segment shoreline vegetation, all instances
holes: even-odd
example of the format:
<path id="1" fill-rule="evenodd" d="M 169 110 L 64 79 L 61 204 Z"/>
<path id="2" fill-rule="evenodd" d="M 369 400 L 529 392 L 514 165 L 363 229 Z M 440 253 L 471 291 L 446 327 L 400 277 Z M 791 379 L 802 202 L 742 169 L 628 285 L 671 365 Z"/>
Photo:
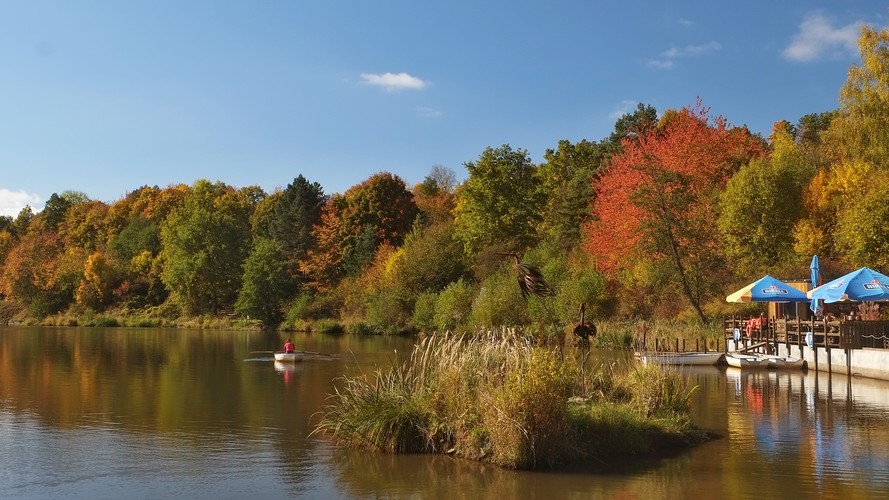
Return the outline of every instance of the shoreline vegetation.
<path id="1" fill-rule="evenodd" d="M 76 313 L 71 311 L 50 315 L 39 319 L 28 314 L 26 309 L 10 301 L 0 300 L 0 325 L 25 326 L 160 328 L 209 329 L 245 331 L 268 331 L 261 320 L 241 317 L 231 314 L 186 316 L 178 315 L 161 306 L 137 311 L 123 310 L 100 312 L 88 311 Z M 704 324 L 676 319 L 613 318 L 596 320 L 597 335 L 589 340 L 590 347 L 630 349 L 645 339 L 650 347 L 658 343 L 671 346 L 677 339 L 689 346 L 700 345 L 714 351 L 723 340 L 721 318 Z M 456 334 L 466 336 L 481 335 L 500 330 L 509 330 L 533 337 L 539 342 L 551 344 L 577 339 L 571 333 L 576 324 L 567 323 L 561 329 L 552 326 L 530 325 L 490 327 L 483 328 L 476 325 L 460 325 L 453 329 L 398 333 L 419 338 L 427 336 Z M 309 321 L 302 320 L 281 323 L 275 331 L 305 334 L 393 335 L 393 333 L 379 331 L 362 322 L 347 322 L 332 317 Z"/>
<path id="2" fill-rule="evenodd" d="M 513 469 L 550 469 L 585 463 L 603 463 L 624 457 L 669 455 L 718 437 L 696 427 L 691 419 L 689 402 L 695 388 L 670 367 L 629 363 L 591 363 L 590 348 L 630 349 L 644 337 L 649 343 L 679 340 L 716 347 L 720 331 L 717 327 L 673 320 L 611 320 L 597 322 L 598 335 L 583 343 L 570 333 L 574 325 L 546 328 L 525 326 L 415 335 L 418 341 L 408 359 L 396 357 L 390 370 L 336 379 L 336 389 L 312 433 L 326 434 L 342 445 L 386 452 L 447 454 Z M 187 328 L 262 331 L 262 321 L 226 315 L 188 317 L 174 316 L 160 309 L 106 313 L 55 314 L 37 321 L 0 300 L 0 322 L 25 326 Z M 373 330 L 331 319 L 301 323 L 302 329 L 281 328 L 306 334 L 380 334 Z"/>
<path id="3" fill-rule="evenodd" d="M 690 397 L 696 389 L 673 369 L 650 365 L 621 366 L 605 363 L 593 366 L 589 359 L 589 347 L 582 344 L 556 347 L 539 343 L 530 338 L 505 331 L 472 336 L 444 335 L 425 337 L 404 362 L 396 358 L 391 369 L 337 379 L 337 387 L 313 432 L 332 436 L 339 444 L 382 452 L 447 454 L 513 469 L 548 469 L 588 461 L 603 462 L 616 457 L 665 454 L 695 446 L 717 437 L 696 427 L 690 416 Z"/>

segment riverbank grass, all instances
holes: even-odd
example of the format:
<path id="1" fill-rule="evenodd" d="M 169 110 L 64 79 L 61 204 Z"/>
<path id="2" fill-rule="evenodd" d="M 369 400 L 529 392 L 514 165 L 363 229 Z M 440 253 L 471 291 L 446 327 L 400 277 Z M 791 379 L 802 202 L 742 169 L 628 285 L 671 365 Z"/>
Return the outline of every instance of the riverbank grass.
<path id="1" fill-rule="evenodd" d="M 616 367 L 608 364 L 590 368 L 585 351 L 570 349 L 566 351 L 531 345 L 522 337 L 487 335 L 470 338 L 454 336 L 425 338 L 403 363 L 396 360 L 391 369 L 364 375 L 340 378 L 314 432 L 329 434 L 344 445 L 389 452 L 447 453 L 517 469 L 553 468 L 563 464 L 618 455 L 650 454 L 698 444 L 709 438 L 691 423 L 689 402 L 693 390 L 678 373 L 655 366 Z"/>

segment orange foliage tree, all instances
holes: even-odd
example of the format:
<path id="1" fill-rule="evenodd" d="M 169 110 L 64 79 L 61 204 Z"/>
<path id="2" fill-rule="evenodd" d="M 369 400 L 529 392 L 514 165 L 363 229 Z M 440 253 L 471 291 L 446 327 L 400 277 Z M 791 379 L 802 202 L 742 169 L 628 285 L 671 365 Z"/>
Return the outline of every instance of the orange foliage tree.
<path id="1" fill-rule="evenodd" d="M 357 276 L 363 267 L 370 263 L 377 248 L 384 243 L 399 247 L 411 228 L 419 212 L 412 195 L 401 178 L 388 172 L 379 172 L 360 184 L 350 188 L 342 195 L 334 194 L 322 209 L 320 223 L 312 228 L 312 235 L 315 240 L 315 247 L 308 249 L 306 256 L 300 263 L 299 270 L 307 276 L 309 286 L 318 291 L 329 291 L 345 275 Z"/>
<path id="2" fill-rule="evenodd" d="M 751 158 L 764 153 L 764 144 L 743 128 L 730 128 L 723 117 L 710 118 L 699 99 L 695 106 L 665 113 L 657 126 L 636 131 L 634 140 L 624 140 L 623 150 L 613 157 L 597 185 L 592 218 L 584 228 L 585 248 L 595 256 L 602 271 L 613 277 L 643 261 L 655 264 L 667 278 L 667 284 L 678 286 L 701 320 L 705 318 L 700 304 L 712 287 L 712 274 L 719 266 L 718 233 L 715 229 L 718 212 L 718 195 L 734 171 Z"/>

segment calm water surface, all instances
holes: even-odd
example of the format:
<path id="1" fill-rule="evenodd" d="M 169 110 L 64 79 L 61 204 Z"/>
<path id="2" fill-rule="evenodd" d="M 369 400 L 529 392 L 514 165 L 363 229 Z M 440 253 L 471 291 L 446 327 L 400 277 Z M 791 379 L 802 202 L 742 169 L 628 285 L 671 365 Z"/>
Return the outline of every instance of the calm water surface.
<path id="1" fill-rule="evenodd" d="M 383 455 L 339 448 L 321 436 L 308 436 L 338 376 L 372 372 L 410 354 L 413 338 L 294 335 L 299 349 L 328 353 L 289 367 L 272 362 L 262 351 L 276 349 L 285 339 L 275 334 L 147 329 L 60 329 L 0 327 L 0 497 L 14 499 L 190 498 L 194 499 L 337 498 L 702 498 L 889 498 L 889 383 L 813 372 L 745 371 L 711 368 L 682 371 L 696 384 L 695 417 L 700 426 L 724 437 L 671 458 L 608 460 L 556 472 L 515 472 L 449 457 L 416 455 Z M 602 359 L 626 358 L 626 353 L 595 352 Z"/>

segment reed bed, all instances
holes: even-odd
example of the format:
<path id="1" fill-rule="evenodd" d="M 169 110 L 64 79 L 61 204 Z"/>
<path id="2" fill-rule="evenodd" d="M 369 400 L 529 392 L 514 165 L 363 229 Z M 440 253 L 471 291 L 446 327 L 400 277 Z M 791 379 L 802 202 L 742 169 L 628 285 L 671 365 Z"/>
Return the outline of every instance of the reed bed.
<path id="1" fill-rule="evenodd" d="M 422 340 L 404 362 L 395 361 L 389 370 L 338 379 L 335 390 L 313 433 L 327 433 L 342 444 L 388 452 L 447 453 L 518 469 L 550 468 L 566 463 L 593 458 L 600 460 L 611 455 L 650 453 L 676 446 L 690 446 L 707 438 L 689 420 L 691 389 L 676 372 L 655 367 L 620 367 L 613 364 L 590 367 L 584 351 L 541 346 L 521 335 L 494 332 L 483 335 L 428 337 Z"/>

